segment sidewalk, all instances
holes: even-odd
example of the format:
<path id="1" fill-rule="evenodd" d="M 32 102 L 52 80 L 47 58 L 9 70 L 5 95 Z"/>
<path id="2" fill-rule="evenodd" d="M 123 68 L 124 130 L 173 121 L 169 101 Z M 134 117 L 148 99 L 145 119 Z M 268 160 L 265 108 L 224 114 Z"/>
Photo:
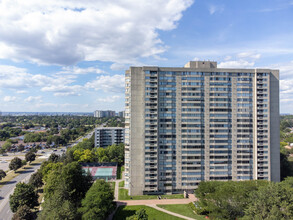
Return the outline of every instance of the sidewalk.
<path id="1" fill-rule="evenodd" d="M 118 206 L 123 205 L 148 205 L 165 204 L 188 204 L 188 203 L 196 201 L 196 199 L 194 195 L 193 194 L 189 194 L 189 198 L 187 199 L 164 199 L 158 200 L 160 199 L 150 200 L 123 200 L 117 201 L 117 204 Z"/>

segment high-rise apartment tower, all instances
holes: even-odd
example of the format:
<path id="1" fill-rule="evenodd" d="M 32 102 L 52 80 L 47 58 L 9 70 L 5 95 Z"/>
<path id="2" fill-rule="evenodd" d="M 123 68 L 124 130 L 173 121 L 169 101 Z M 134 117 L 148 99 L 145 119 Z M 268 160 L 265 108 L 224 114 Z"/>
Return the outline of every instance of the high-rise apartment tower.
<path id="1" fill-rule="evenodd" d="M 156 67 L 131 67 L 126 72 L 126 119 L 125 144 L 126 142 L 125 164 L 126 186 L 129 190 L 130 195 L 168 193 L 178 193 L 184 191 L 193 191 L 201 181 L 218 180 L 232 180 L 236 181 L 258 179 L 280 181 L 279 128 L 279 71 L 268 69 L 235 69 L 217 68 L 217 63 L 208 61 L 191 61 L 182 68 Z"/>

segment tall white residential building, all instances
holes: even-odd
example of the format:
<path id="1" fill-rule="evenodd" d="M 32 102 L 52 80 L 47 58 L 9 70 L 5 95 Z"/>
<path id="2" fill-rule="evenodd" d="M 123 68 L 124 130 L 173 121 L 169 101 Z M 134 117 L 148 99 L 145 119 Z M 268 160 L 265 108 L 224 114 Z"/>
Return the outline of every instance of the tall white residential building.
<path id="1" fill-rule="evenodd" d="M 262 179 L 274 181 L 280 181 L 279 114 L 279 71 L 268 69 L 239 69 L 217 68 L 217 62 L 191 61 L 182 68 L 164 67 L 131 67 L 126 72 L 126 100 L 125 121 L 126 125 L 125 138 L 126 149 L 125 156 L 125 185 L 129 190 L 130 195 L 169 193 L 180 193 L 185 190 L 191 192 L 196 188 L 201 181 L 218 180 L 243 180 Z"/>

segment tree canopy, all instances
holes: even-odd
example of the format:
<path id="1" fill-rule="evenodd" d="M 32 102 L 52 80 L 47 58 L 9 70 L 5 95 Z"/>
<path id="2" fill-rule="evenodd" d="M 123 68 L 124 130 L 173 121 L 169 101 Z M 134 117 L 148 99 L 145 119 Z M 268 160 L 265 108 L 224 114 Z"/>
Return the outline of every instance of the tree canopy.
<path id="1" fill-rule="evenodd" d="M 50 166 L 50 171 L 51 172 L 47 173 L 46 184 L 44 188 L 45 201 L 42 206 L 43 206 L 43 210 L 40 215 L 41 219 L 64 219 L 64 215 L 68 219 L 74 219 L 78 217 L 77 208 L 80 206 L 81 202 L 92 183 L 92 179 L 91 176 L 85 174 L 82 169 L 81 165 L 76 162 L 72 162 L 65 165 L 61 163 L 56 163 L 54 167 L 54 163 L 50 163 L 45 167 L 44 167 L 42 171 L 43 173 L 47 166 Z"/>
<path id="2" fill-rule="evenodd" d="M 6 176 L 6 172 L 1 169 L 0 170 L 0 180 L 1 180 Z"/>
<path id="3" fill-rule="evenodd" d="M 35 153 L 31 152 L 29 152 L 25 154 L 25 160 L 29 162 L 29 163 L 35 160 L 36 156 Z"/>
<path id="4" fill-rule="evenodd" d="M 9 201 L 12 212 L 16 212 L 19 207 L 26 205 L 30 208 L 33 208 L 38 205 L 38 196 L 35 192 L 33 186 L 29 184 L 23 183 L 22 184 L 21 182 L 17 184 L 15 189 L 12 195 L 10 195 L 10 199 Z"/>
<path id="5" fill-rule="evenodd" d="M 20 158 L 16 157 L 12 159 L 9 165 L 9 169 L 16 171 L 18 169 L 22 167 L 22 160 Z"/>
<path id="6" fill-rule="evenodd" d="M 86 194 L 86 196 L 82 201 L 82 206 L 79 210 L 82 214 L 82 219 L 87 220 L 101 220 L 106 219 L 107 216 L 112 212 L 114 207 L 113 204 L 114 195 L 109 183 L 107 183 L 103 180 L 97 180 L 91 187 Z"/>

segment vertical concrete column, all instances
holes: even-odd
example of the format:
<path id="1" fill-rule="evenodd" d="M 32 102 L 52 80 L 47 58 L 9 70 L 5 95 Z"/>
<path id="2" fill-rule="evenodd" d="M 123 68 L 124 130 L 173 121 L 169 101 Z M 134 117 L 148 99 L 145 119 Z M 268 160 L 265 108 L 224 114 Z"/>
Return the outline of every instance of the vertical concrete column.
<path id="1" fill-rule="evenodd" d="M 237 180 L 237 108 L 238 110 L 237 103 L 237 76 L 233 76 L 235 77 L 231 77 L 231 102 L 231 107 L 232 113 L 231 111 L 232 117 L 231 116 L 232 123 L 231 121 L 232 127 L 231 126 L 232 133 L 232 165 L 231 163 L 232 169 L 232 180 L 235 181 Z"/>
<path id="2" fill-rule="evenodd" d="M 255 71 L 252 84 L 253 84 L 253 179 L 257 179 L 258 164 L 256 163 L 258 162 L 257 155 L 257 124 L 258 126 L 257 117 L 257 70 L 255 70 Z"/>
<path id="3" fill-rule="evenodd" d="M 130 129 L 131 133 L 130 140 L 130 172 L 129 195 L 142 195 L 145 183 L 145 171 L 144 167 L 145 161 L 145 103 L 145 74 L 142 68 L 130 67 L 131 75 L 131 115 L 130 122 L 131 126 Z"/>
<path id="4" fill-rule="evenodd" d="M 279 101 L 279 72 L 280 71 L 276 70 L 271 72 L 269 80 L 270 85 L 269 89 L 270 105 L 269 112 L 269 116 L 270 120 L 268 124 L 270 128 L 268 133 L 269 137 L 269 146 L 270 152 L 269 150 L 270 160 L 270 180 L 272 181 L 279 182 L 280 180 L 280 128 L 279 124 L 280 124 Z"/>
<path id="5" fill-rule="evenodd" d="M 181 129 L 181 120 L 182 96 L 182 80 L 180 72 L 176 77 L 176 185 L 178 189 L 181 189 L 182 187 L 182 145 L 181 140 L 182 142 Z"/>
<path id="6" fill-rule="evenodd" d="M 204 154 L 205 160 L 204 158 L 205 164 L 205 181 L 211 180 L 210 179 L 210 74 L 208 73 L 206 73 L 204 77 L 205 77 L 204 82 L 204 100 L 205 105 L 204 122 L 205 129 L 204 127 L 205 135 L 204 133 L 205 139 L 205 145 Z"/>

